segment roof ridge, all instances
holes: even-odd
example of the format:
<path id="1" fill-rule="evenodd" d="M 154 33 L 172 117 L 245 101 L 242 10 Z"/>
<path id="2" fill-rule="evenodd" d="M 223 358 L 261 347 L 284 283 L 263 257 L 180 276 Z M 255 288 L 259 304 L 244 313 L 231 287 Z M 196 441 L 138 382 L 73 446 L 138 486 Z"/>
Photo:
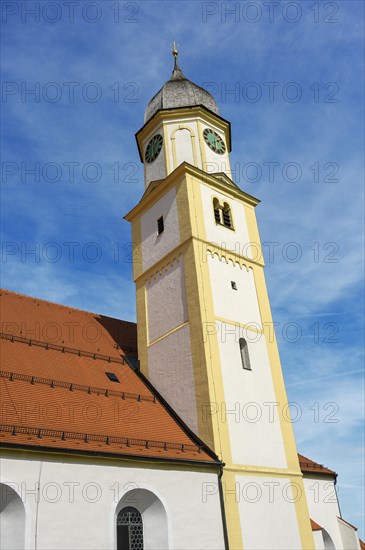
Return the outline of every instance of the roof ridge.
<path id="1" fill-rule="evenodd" d="M 138 324 L 136 322 L 123 320 L 118 318 L 105 315 L 91 311 L 62 304 L 33 296 L 31 296 L 18 292 L 3 288 L 0 288 L 0 296 L 3 294 L 7 294 L 16 296 L 30 300 L 33 300 L 57 306 L 64 308 L 68 310 L 73 310 L 78 312 L 83 313 L 94 315 L 98 317 L 104 317 L 110 319 L 120 322 L 134 325 Z"/>

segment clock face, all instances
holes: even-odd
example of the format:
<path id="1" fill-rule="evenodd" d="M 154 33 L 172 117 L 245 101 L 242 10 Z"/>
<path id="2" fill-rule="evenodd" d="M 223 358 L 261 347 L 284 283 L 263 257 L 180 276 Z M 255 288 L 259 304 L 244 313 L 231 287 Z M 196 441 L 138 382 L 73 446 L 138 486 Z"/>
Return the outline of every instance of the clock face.
<path id="1" fill-rule="evenodd" d="M 220 154 L 224 154 L 226 150 L 226 146 L 224 142 L 220 136 L 219 137 L 218 133 L 211 129 L 207 128 L 203 131 L 203 135 L 204 139 L 207 144 L 215 153 Z"/>
<path id="2" fill-rule="evenodd" d="M 163 142 L 163 139 L 161 134 L 156 134 L 149 142 L 146 148 L 145 153 L 145 159 L 147 163 L 151 163 L 157 158 L 161 151 Z"/>

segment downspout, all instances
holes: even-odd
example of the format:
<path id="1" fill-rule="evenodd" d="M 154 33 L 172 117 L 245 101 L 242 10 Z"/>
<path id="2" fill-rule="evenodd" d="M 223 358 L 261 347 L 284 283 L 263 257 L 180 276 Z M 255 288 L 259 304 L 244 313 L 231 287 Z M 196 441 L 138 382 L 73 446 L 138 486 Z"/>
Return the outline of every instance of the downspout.
<path id="1" fill-rule="evenodd" d="M 43 454 L 40 459 L 39 475 L 38 476 L 37 491 L 36 512 L 35 525 L 35 529 L 34 538 L 35 536 L 34 546 L 35 550 L 39 549 L 38 548 L 38 526 L 39 510 L 40 496 L 41 492 L 40 490 L 41 478 L 43 463 Z"/>
<path id="2" fill-rule="evenodd" d="M 218 484 L 220 500 L 222 520 L 223 531 L 225 550 L 229 550 L 228 534 L 225 509 L 224 495 L 222 483 L 223 469 L 225 465 L 223 462 L 220 466 L 220 470 L 218 476 Z"/>
<path id="3" fill-rule="evenodd" d="M 334 479 L 334 488 L 337 501 L 338 508 L 339 510 L 340 517 L 342 520 L 342 515 L 341 511 L 340 502 L 338 497 L 337 484 L 337 473 Z"/>

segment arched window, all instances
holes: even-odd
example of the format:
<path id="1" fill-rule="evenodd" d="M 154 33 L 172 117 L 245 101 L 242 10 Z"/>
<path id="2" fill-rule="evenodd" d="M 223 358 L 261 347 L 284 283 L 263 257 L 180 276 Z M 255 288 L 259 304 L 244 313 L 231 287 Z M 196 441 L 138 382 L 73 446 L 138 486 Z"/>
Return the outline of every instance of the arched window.
<path id="1" fill-rule="evenodd" d="M 214 198 L 213 203 L 214 215 L 216 223 L 220 224 L 222 223 L 221 218 L 221 208 L 219 202 L 217 198 Z"/>
<path id="2" fill-rule="evenodd" d="M 115 531 L 116 542 L 115 547 L 119 550 L 131 550 L 148 548 L 162 550 L 167 550 L 172 547 L 169 543 L 169 532 L 167 516 L 164 505 L 156 494 L 149 490 L 142 488 L 134 488 L 125 493 L 119 502 L 116 507 L 113 523 Z"/>
<path id="3" fill-rule="evenodd" d="M 140 513 L 136 508 L 128 506 L 123 508 L 117 515 L 117 550 L 143 550 L 143 528 L 142 517 Z"/>
<path id="4" fill-rule="evenodd" d="M 324 546 L 324 550 L 334 550 L 335 548 L 335 546 L 332 539 L 329 534 L 325 529 L 322 529 L 322 533 Z"/>
<path id="5" fill-rule="evenodd" d="M 227 227 L 232 228 L 232 223 L 231 210 L 229 205 L 227 204 L 229 203 L 224 203 L 223 208 L 223 224 Z"/>
<path id="6" fill-rule="evenodd" d="M 233 229 L 232 217 L 231 213 L 231 209 L 228 203 L 224 202 L 222 206 L 217 198 L 213 198 L 213 205 L 214 217 L 216 224 L 222 225 L 228 228 Z"/>
<path id="7" fill-rule="evenodd" d="M 239 342 L 242 365 L 243 369 L 248 370 L 252 370 L 251 368 L 247 343 L 245 339 L 240 337 Z"/>

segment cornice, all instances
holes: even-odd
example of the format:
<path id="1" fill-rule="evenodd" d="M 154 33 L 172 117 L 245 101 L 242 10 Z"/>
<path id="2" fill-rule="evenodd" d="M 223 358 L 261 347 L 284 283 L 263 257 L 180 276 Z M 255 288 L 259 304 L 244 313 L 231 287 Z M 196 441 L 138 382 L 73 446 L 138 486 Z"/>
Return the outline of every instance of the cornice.
<path id="1" fill-rule="evenodd" d="M 201 169 L 186 162 L 183 162 L 163 180 L 157 180 L 150 183 L 141 200 L 131 211 L 124 216 L 124 219 L 131 222 L 143 211 L 150 205 L 157 201 L 169 188 L 178 183 L 186 176 L 191 176 L 196 178 L 207 184 L 213 188 L 226 194 L 232 198 L 238 199 L 251 206 L 256 207 L 260 202 L 260 200 L 240 190 L 234 183 L 229 184 L 213 174 L 209 174 Z"/>

